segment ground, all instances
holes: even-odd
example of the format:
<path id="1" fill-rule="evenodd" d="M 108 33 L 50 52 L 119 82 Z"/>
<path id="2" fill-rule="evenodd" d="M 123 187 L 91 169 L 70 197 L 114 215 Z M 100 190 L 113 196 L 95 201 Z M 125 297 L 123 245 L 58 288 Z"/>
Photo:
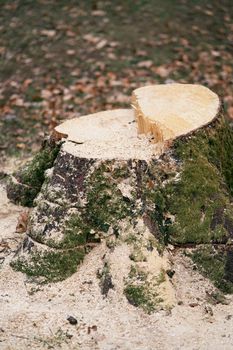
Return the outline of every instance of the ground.
<path id="1" fill-rule="evenodd" d="M 95 248 L 87 255 L 78 271 L 65 281 L 44 285 L 39 285 L 28 280 L 24 274 L 12 270 L 9 264 L 23 237 L 23 233 L 15 233 L 18 215 L 26 209 L 11 204 L 7 199 L 3 184 L 0 189 L 1 207 L 0 217 L 1 221 L 1 284 L 0 288 L 1 310 L 0 333 L 0 348 L 6 350 L 23 349 L 99 349 L 103 350 L 118 349 L 157 350 L 176 349 L 218 349 L 231 350 L 233 345 L 232 333 L 233 321 L 233 296 L 227 296 L 222 299 L 213 296 L 214 287 L 211 283 L 198 273 L 190 259 L 184 256 L 183 251 L 171 249 L 169 258 L 173 268 L 176 272 L 172 278 L 172 288 L 175 300 L 174 307 L 157 311 L 149 314 L 142 309 L 129 304 L 124 293 L 124 279 L 127 275 L 130 267 L 128 246 L 119 245 L 113 250 L 106 247 L 105 243 Z M 105 295 L 101 286 L 100 272 L 104 270 L 106 258 L 111 268 L 112 285 Z M 77 319 L 77 325 L 70 324 L 67 319 L 70 315 Z"/>

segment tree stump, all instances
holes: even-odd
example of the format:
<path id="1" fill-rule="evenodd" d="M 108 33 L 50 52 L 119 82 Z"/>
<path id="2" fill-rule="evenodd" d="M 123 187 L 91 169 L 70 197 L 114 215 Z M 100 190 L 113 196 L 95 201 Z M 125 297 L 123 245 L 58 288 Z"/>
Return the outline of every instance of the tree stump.
<path id="1" fill-rule="evenodd" d="M 232 244 L 233 232 L 233 207 L 232 203 L 233 183 L 233 132 L 229 124 L 224 118 L 218 96 L 208 89 L 197 85 L 174 84 L 151 86 L 138 89 L 133 92 L 132 103 L 133 109 L 123 109 L 101 112 L 66 121 L 57 127 L 40 154 L 25 168 L 15 173 L 8 185 L 8 195 L 11 200 L 32 205 L 27 235 L 23 245 L 23 253 L 11 265 L 31 276 L 40 276 L 43 281 L 63 279 L 76 271 L 77 266 L 87 252 L 103 240 L 120 239 L 124 236 L 124 242 L 134 241 L 142 237 L 147 237 L 148 241 L 153 243 L 148 251 L 158 250 L 162 252 L 168 243 L 180 247 L 209 247 L 224 246 L 229 248 L 222 253 L 226 260 L 220 260 L 223 267 L 222 280 L 226 289 L 231 290 L 232 282 L 227 277 L 227 267 L 231 265 L 228 252 Z M 49 161 L 43 161 L 43 154 L 52 154 Z M 196 261 L 204 268 L 203 259 L 196 257 Z M 208 253 L 211 258 L 217 254 L 215 250 Z M 131 289 L 128 293 L 129 302 L 133 298 Z M 38 180 L 38 169 L 41 176 Z"/>

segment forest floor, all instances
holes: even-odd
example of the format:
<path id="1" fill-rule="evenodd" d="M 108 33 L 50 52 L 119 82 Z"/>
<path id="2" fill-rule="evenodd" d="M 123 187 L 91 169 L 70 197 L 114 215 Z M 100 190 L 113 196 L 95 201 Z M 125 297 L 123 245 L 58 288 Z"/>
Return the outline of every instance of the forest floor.
<path id="1" fill-rule="evenodd" d="M 64 0 L 1 0 L 0 8 L 0 180 L 37 151 L 45 133 L 49 133 L 61 120 L 102 110 L 129 106 L 132 89 L 143 85 L 174 82 L 203 84 L 219 94 L 222 98 L 227 116 L 233 118 L 232 54 L 233 30 L 232 19 L 233 9 L 231 0 L 216 1 L 198 0 L 132 0 L 112 2 L 92 0 L 88 1 Z M 207 297 L 213 289 L 212 284 L 197 272 L 188 258 L 178 251 L 171 253 L 176 274 L 172 280 L 177 303 L 172 310 L 159 311 L 149 315 L 129 304 L 120 290 L 113 288 L 105 299 L 101 293 L 96 273 L 103 264 L 102 258 L 106 251 L 104 244 L 94 249 L 87 257 L 77 273 L 63 282 L 41 286 L 29 282 L 25 276 L 12 270 L 8 265 L 24 235 L 15 233 L 18 216 L 26 209 L 10 204 L 6 197 L 3 178 L 0 188 L 0 285 L 1 313 L 0 336 L 0 349 L 102 349 L 106 350 L 121 349 L 151 350 L 156 349 L 232 349 L 233 301 L 232 296 L 227 296 L 228 304 L 211 305 Z M 71 325 L 66 319 L 70 314 L 78 320 L 77 325 Z M 114 252 L 116 261 L 124 252 L 119 249 Z"/>
<path id="2" fill-rule="evenodd" d="M 198 0 L 137 0 L 117 1 L 113 6 L 112 1 L 102 1 L 92 0 L 86 1 L 66 0 L 13 0 L 2 0 L 0 7 L 0 125 L 1 129 L 0 140 L 0 159 L 8 161 L 9 156 L 29 156 L 37 149 L 44 134 L 49 132 L 60 121 L 74 116 L 92 113 L 101 110 L 129 106 L 131 93 L 134 88 L 144 85 L 176 81 L 180 82 L 204 84 L 222 97 L 227 114 L 233 118 L 232 56 L 233 28 L 232 19 L 233 9 L 231 0 L 216 1 Z"/>

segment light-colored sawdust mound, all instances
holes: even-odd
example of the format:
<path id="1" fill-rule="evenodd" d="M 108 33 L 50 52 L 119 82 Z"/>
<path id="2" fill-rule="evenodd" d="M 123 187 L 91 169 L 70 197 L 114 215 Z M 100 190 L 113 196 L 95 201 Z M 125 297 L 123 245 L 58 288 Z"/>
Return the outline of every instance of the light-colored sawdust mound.
<path id="1" fill-rule="evenodd" d="M 133 306 L 128 303 L 123 293 L 124 279 L 128 274 L 132 262 L 129 258 L 130 251 L 128 246 L 123 244 L 115 247 L 114 251 L 107 250 L 104 243 L 92 250 L 87 256 L 83 264 L 74 275 L 62 282 L 46 285 L 40 285 L 30 282 L 24 274 L 13 271 L 9 264 L 24 235 L 15 233 L 15 228 L 20 211 L 26 210 L 9 203 L 6 197 L 5 189 L 0 186 L 0 226 L 1 258 L 6 260 L 1 260 L 0 277 L 0 309 L 1 313 L 0 324 L 0 349 L 5 350 L 18 350 L 35 349 L 42 350 L 51 348 L 64 350 L 89 349 L 100 350 L 119 349 L 126 350 L 133 349 L 137 350 L 196 349 L 200 350 L 217 349 L 231 350 L 233 346 L 232 332 L 233 322 L 233 301 L 228 305 L 221 305 L 211 306 L 213 310 L 213 317 L 206 313 L 206 292 L 211 290 L 211 284 L 194 270 L 188 259 L 182 254 L 173 254 L 173 267 L 176 272 L 172 280 L 176 299 L 182 301 L 182 305 L 177 305 L 169 312 L 162 310 L 148 315 L 141 309 Z M 96 271 L 103 268 L 106 259 L 109 261 L 114 285 L 105 299 L 101 293 Z M 74 327 L 66 320 L 69 315 L 75 316 L 78 322 Z M 196 306 L 191 308 L 191 303 Z"/>

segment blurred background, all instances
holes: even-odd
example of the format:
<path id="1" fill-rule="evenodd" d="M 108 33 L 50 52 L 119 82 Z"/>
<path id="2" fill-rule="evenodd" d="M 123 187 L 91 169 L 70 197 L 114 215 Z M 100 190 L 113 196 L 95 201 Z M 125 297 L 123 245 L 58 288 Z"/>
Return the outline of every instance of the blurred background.
<path id="1" fill-rule="evenodd" d="M 226 116 L 233 118 L 233 4 L 232 0 L 120 0 L 112 1 L 82 0 L 0 0 L 0 157 L 3 162 L 14 156 L 27 157 L 37 150 L 45 133 L 49 133 L 56 124 L 65 119 L 102 110 L 129 106 L 131 92 L 135 88 L 149 84 L 177 82 L 203 84 L 219 94 L 223 98 Z"/>

